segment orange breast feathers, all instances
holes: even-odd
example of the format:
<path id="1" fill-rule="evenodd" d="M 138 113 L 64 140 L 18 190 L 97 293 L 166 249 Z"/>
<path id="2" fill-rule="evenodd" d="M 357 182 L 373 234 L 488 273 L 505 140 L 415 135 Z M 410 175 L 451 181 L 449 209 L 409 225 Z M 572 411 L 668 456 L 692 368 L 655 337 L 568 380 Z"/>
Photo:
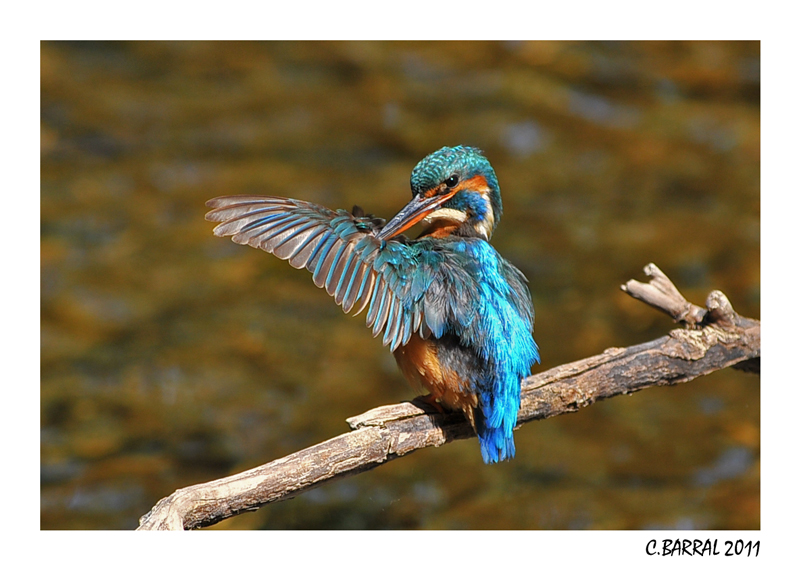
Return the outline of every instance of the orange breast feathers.
<path id="1" fill-rule="evenodd" d="M 393 352 L 396 360 L 402 372 L 413 388 L 419 392 L 429 391 L 431 397 L 450 410 L 459 410 L 464 413 L 474 428 L 474 411 L 478 403 L 476 394 L 467 391 L 466 383 L 461 380 L 456 372 L 443 366 L 439 360 L 435 342 L 430 339 L 423 339 L 413 334 L 408 343 Z"/>

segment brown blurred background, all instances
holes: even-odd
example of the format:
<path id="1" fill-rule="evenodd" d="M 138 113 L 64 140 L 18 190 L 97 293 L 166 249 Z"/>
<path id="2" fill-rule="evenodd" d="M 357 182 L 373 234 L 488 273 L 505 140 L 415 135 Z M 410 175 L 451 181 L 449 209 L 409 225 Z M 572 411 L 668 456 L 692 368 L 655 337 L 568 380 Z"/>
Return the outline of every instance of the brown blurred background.
<path id="1" fill-rule="evenodd" d="M 445 145 L 468 144 L 483 148 L 500 179 L 505 212 L 492 244 L 528 276 L 537 314 L 535 334 L 544 362 L 534 371 L 663 335 L 673 326 L 669 319 L 622 294 L 618 286 L 654 261 L 690 300 L 701 305 L 710 289 L 724 290 L 741 315 L 760 317 L 760 48 L 758 42 L 256 43 L 46 43 L 41 44 L 41 527 L 47 529 L 136 528 L 138 518 L 174 489 L 241 471 L 347 431 L 344 419 L 376 406 L 413 398 L 388 351 L 365 328 L 363 317 L 349 318 L 302 272 L 262 252 L 213 237 L 203 202 L 219 194 L 258 193 L 291 196 L 345 209 L 355 204 L 389 218 L 410 198 L 409 172 L 421 157 Z M 685 385 L 651 390 L 598 403 L 579 413 L 525 425 L 517 433 L 517 459 L 485 467 L 474 439 L 415 453 L 376 469 L 225 522 L 213 528 L 316 529 L 756 529 L 760 527 L 759 377 L 728 369 Z"/>

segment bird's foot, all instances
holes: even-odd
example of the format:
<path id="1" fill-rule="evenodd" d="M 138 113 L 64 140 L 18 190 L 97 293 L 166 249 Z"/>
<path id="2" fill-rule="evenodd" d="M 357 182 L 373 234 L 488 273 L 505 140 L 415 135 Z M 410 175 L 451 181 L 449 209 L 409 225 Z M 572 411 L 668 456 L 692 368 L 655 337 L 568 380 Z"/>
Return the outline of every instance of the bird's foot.
<path id="1" fill-rule="evenodd" d="M 413 402 L 419 404 L 424 404 L 419 407 L 429 407 L 434 409 L 438 413 L 442 414 L 446 413 L 445 409 L 442 406 L 436 399 L 436 397 L 432 394 L 426 394 L 428 395 L 420 396 L 416 397 Z"/>

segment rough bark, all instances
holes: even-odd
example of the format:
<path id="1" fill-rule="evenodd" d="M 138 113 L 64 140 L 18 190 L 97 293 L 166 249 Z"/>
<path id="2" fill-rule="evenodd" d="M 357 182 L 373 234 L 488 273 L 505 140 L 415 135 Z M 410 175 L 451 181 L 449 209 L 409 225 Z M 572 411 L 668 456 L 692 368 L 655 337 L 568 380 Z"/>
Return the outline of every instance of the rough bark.
<path id="1" fill-rule="evenodd" d="M 599 355 L 556 367 L 523 380 L 519 424 L 578 410 L 600 400 L 650 387 L 684 382 L 729 366 L 752 372 L 760 370 L 760 322 L 737 315 L 727 299 L 719 290 L 709 293 L 705 309 L 689 303 L 666 276 L 652 263 L 644 269 L 651 278 L 649 283 L 630 281 L 621 287 L 628 294 L 666 313 L 686 327 L 650 342 L 625 348 L 610 348 Z M 459 413 L 441 413 L 418 399 L 413 401 L 376 408 L 347 421 L 352 431 L 250 470 L 214 481 L 180 489 L 157 503 L 152 510 L 141 518 L 139 530 L 180 530 L 208 526 L 244 511 L 255 510 L 264 505 L 289 498 L 331 480 L 363 472 L 424 447 L 439 446 L 456 439 L 469 438 L 475 435 L 466 419 Z"/>

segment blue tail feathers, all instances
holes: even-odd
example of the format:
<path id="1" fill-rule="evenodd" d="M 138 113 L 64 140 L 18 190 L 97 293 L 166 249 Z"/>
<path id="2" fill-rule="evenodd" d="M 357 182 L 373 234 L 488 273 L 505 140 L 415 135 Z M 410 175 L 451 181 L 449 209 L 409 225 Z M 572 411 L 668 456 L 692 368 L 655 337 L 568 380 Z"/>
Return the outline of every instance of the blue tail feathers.
<path id="1" fill-rule="evenodd" d="M 481 453 L 485 463 L 490 464 L 513 458 L 515 454 L 515 446 L 513 432 L 516 423 L 517 413 L 519 406 L 519 396 L 517 395 L 516 402 L 507 404 L 502 411 L 497 409 L 490 404 L 478 407 L 475 411 L 475 428 L 480 443 Z M 489 418 L 485 416 L 485 411 L 489 411 Z"/>
<path id="2" fill-rule="evenodd" d="M 485 463 L 490 464 L 513 458 L 515 454 L 515 445 L 513 435 L 507 435 L 502 427 L 500 428 L 488 429 L 478 435 L 480 443 L 482 457 Z"/>

